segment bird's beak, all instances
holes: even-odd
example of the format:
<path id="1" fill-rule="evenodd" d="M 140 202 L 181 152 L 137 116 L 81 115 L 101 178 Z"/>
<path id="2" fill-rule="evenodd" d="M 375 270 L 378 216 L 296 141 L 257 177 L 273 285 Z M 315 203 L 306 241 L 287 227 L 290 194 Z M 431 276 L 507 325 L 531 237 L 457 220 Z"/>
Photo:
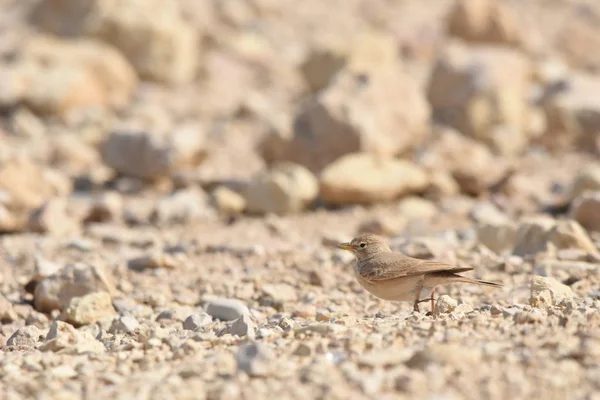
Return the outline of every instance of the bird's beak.
<path id="1" fill-rule="evenodd" d="M 353 246 L 349 245 L 351 244 L 347 242 L 343 243 L 341 243 L 337 244 L 337 247 L 341 249 L 350 251 L 354 251 L 354 250 Z"/>

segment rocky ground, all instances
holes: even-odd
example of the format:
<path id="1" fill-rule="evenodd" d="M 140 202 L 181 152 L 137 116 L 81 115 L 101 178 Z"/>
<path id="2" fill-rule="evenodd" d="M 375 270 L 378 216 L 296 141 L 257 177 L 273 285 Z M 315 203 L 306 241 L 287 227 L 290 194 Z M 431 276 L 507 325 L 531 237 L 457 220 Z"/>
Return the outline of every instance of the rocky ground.
<path id="1" fill-rule="evenodd" d="M 176 0 L 107 1 L 0 0 L 0 399 L 257 399 L 429 398 L 434 399 L 600 399 L 600 52 L 600 8 L 595 1 L 389 0 Z M 475 267 L 474 277 L 504 283 L 502 290 L 459 284 L 443 288 L 432 314 L 427 303 L 416 313 L 410 304 L 384 302 L 365 292 L 353 278 L 353 256 L 334 247 L 362 231 L 384 235 L 396 252 Z"/>

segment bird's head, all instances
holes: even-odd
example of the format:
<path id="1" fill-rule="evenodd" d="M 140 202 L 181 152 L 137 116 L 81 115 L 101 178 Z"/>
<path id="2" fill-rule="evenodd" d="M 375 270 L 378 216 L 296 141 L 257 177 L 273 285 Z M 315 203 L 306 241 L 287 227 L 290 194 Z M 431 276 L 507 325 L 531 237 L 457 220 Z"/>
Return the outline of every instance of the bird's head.
<path id="1" fill-rule="evenodd" d="M 391 250 L 389 246 L 385 240 L 377 235 L 369 234 L 364 234 L 356 237 L 349 242 L 341 243 L 337 245 L 338 248 L 350 251 L 360 260 L 369 258 L 376 254 L 383 252 L 390 252 Z"/>

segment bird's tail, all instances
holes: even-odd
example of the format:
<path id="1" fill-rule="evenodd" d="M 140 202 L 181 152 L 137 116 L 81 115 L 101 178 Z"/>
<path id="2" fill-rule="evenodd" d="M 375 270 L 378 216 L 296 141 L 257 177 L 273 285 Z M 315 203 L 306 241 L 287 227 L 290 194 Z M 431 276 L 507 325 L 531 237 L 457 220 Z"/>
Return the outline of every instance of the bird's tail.
<path id="1" fill-rule="evenodd" d="M 452 280 L 456 282 L 469 283 L 499 288 L 503 287 L 503 284 L 471 278 L 463 276 L 456 274 L 452 274 Z"/>
<path id="2" fill-rule="evenodd" d="M 436 279 L 440 281 L 439 283 L 466 283 L 475 284 L 499 288 L 504 286 L 500 283 L 498 283 L 476 279 L 460 275 L 454 272 L 447 271 L 441 271 L 429 275 L 430 278 Z"/>

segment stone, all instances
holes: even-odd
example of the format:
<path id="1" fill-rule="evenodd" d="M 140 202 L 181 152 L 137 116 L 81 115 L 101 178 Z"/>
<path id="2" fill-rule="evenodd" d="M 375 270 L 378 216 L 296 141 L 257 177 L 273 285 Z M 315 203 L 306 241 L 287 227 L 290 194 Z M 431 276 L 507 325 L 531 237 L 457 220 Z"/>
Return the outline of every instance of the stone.
<path id="1" fill-rule="evenodd" d="M 453 196 L 457 196 L 460 192 L 460 187 L 450 172 L 443 170 L 436 170 L 431 172 L 430 173 L 430 183 L 424 195 L 427 198 L 433 200 L 439 200 Z"/>
<path id="2" fill-rule="evenodd" d="M 296 301 L 298 297 L 296 290 L 293 286 L 285 283 L 281 283 L 279 284 L 264 284 L 261 286 L 261 290 L 266 296 L 271 298 L 276 302 L 282 302 L 280 303 Z"/>
<path id="3" fill-rule="evenodd" d="M 208 153 L 204 143 L 204 135 L 198 127 L 191 126 L 176 129 L 169 134 L 155 133 L 143 131 L 116 131 L 111 133 L 101 146 L 102 159 L 107 165 L 123 175 L 143 179 L 153 180 L 170 176 L 177 170 L 184 167 L 194 167 L 198 165 L 204 160 Z"/>
<path id="4" fill-rule="evenodd" d="M 69 179 L 57 171 L 37 164 L 28 159 L 22 158 L 17 158 L 4 163 L 0 168 L 0 192 L 5 192 L 7 195 L 7 201 L 2 201 L 8 210 L 29 210 L 37 208 L 41 206 L 49 199 L 53 197 L 62 197 L 68 195 L 72 189 L 72 185 Z"/>
<path id="5" fill-rule="evenodd" d="M 349 40 L 322 40 L 311 47 L 301 65 L 300 70 L 311 92 L 316 93 L 327 87 L 335 76 L 346 67 L 357 70 L 383 65 L 393 65 L 399 56 L 399 51 L 396 38 L 388 33 L 372 31 L 358 32 Z"/>
<path id="6" fill-rule="evenodd" d="M 436 311 L 439 313 L 450 313 L 454 311 L 457 307 L 459 302 L 455 299 L 454 299 L 447 295 L 443 295 L 439 297 L 438 298 L 436 304 Z"/>
<path id="7" fill-rule="evenodd" d="M 243 314 L 233 322 L 232 327 L 231 325 L 230 333 L 235 336 L 246 337 L 253 339 L 256 335 L 256 325 L 248 314 Z"/>
<path id="8" fill-rule="evenodd" d="M 12 304 L 4 295 L 0 295 L 0 323 L 4 323 L 11 322 L 15 321 L 19 319 L 19 317 L 14 310 Z"/>
<path id="9" fill-rule="evenodd" d="M 274 131 L 265 138 L 259 146 L 259 151 L 267 163 L 279 161 L 290 161 L 304 166 L 314 173 L 319 173 L 327 166 L 341 157 L 353 153 L 364 152 L 387 157 L 401 153 L 417 146 L 426 139 L 429 129 L 430 109 L 415 81 L 397 67 L 385 67 L 363 71 L 355 71 L 348 68 L 339 72 L 327 88 L 314 95 L 296 116 L 289 133 Z M 372 99 L 379 99 L 375 105 Z M 403 104 L 402 108 L 396 105 Z"/>
<path id="10" fill-rule="evenodd" d="M 90 208 L 84 219 L 84 223 L 95 223 L 117 221 L 120 219 L 123 214 L 124 205 L 123 198 L 119 193 L 111 191 L 107 192 L 104 192 L 94 197 L 91 202 Z"/>
<path id="11" fill-rule="evenodd" d="M 212 201 L 217 210 L 223 215 L 231 216 L 241 214 L 246 208 L 246 199 L 240 194 L 224 186 L 220 186 L 211 192 Z"/>
<path id="12" fill-rule="evenodd" d="M 129 333 L 134 331 L 139 325 L 139 323 L 136 318 L 131 315 L 125 314 L 113 320 L 108 332 L 111 333 Z"/>
<path id="13" fill-rule="evenodd" d="M 70 324 L 60 321 L 54 321 L 51 326 L 46 338 L 45 342 L 40 348 L 41 351 L 60 352 L 64 354 L 70 354 L 74 355 L 91 353 L 94 354 L 106 353 L 106 347 L 100 341 L 96 340 L 89 332 L 83 331 L 78 331 Z"/>
<path id="14" fill-rule="evenodd" d="M 572 201 L 586 192 L 596 192 L 600 191 L 600 164 L 590 164 L 592 165 L 587 165 L 581 170 L 577 174 L 569 190 L 569 196 Z"/>
<path id="15" fill-rule="evenodd" d="M 379 157 L 366 153 L 357 153 L 344 156 L 337 160 L 326 168 L 321 175 L 320 190 L 321 196 L 325 202 L 332 205 L 359 204 L 368 204 L 395 200 L 404 196 L 421 192 L 425 190 L 429 183 L 427 174 L 418 166 L 409 161 L 391 158 Z"/>
<path id="16" fill-rule="evenodd" d="M 597 254 L 597 249 L 589 236 L 583 227 L 577 222 L 573 220 L 564 220 L 562 221 L 558 221 L 554 227 L 548 232 L 547 237 L 548 242 L 552 243 L 557 249 L 580 249 L 585 251 L 590 254 Z"/>
<path id="17" fill-rule="evenodd" d="M 105 292 L 94 292 L 81 297 L 73 297 L 65 309 L 59 317 L 59 319 L 68 323 L 76 327 L 94 323 L 104 318 L 112 316 L 116 312 L 112 304 L 112 299 L 109 293 Z"/>
<path id="18" fill-rule="evenodd" d="M 448 171 L 457 183 L 463 193 L 474 195 L 479 195 L 498 182 L 505 176 L 509 165 L 501 159 L 494 156 L 486 146 L 451 129 L 445 129 L 438 133 L 436 138 L 425 151 L 420 161 L 428 170 L 441 170 Z"/>
<path id="19" fill-rule="evenodd" d="M 514 248 L 517 235 L 517 225 L 508 218 L 499 218 L 497 219 L 490 219 L 486 221 L 478 223 L 476 227 L 478 241 L 489 249 L 498 254 L 512 251 Z"/>
<path id="20" fill-rule="evenodd" d="M 76 297 L 80 297 L 91 293 L 103 291 L 110 294 L 114 293 L 115 288 L 113 278 L 111 275 L 103 266 L 94 264 L 93 265 L 79 263 L 68 265 L 52 275 L 45 278 L 36 286 L 34 294 L 34 306 L 38 311 L 49 312 L 55 309 L 61 310 L 68 305 L 72 298 Z"/>
<path id="21" fill-rule="evenodd" d="M 454 6 L 451 10 L 447 22 L 447 31 L 449 35 L 459 38 L 467 42 L 474 43 L 480 43 L 499 44 L 513 46 L 517 46 L 522 42 L 524 33 L 521 28 L 522 24 L 519 20 L 515 11 L 505 3 L 494 0 L 460 0 L 455 2 Z"/>
<path id="22" fill-rule="evenodd" d="M 514 255 L 522 256 L 532 255 L 546 250 L 548 233 L 553 229 L 556 223 L 552 218 L 541 216 L 539 217 L 528 217 L 518 222 L 515 243 L 515 247 L 513 251 Z"/>
<path id="23" fill-rule="evenodd" d="M 35 347 L 38 343 L 38 342 L 44 338 L 44 335 L 42 331 L 34 325 L 27 325 L 16 330 L 9 338 L 6 343 L 7 346 L 21 347 L 19 346 Z"/>
<path id="24" fill-rule="evenodd" d="M 129 260 L 127 264 L 130 269 L 139 271 L 147 269 L 175 269 L 181 266 L 181 262 L 175 255 L 167 253 L 160 251 L 156 251 L 149 255 L 139 257 Z"/>
<path id="25" fill-rule="evenodd" d="M 553 278 L 548 277 L 534 276 L 531 282 L 531 294 L 529 302 L 531 306 L 541 308 L 546 308 L 557 304 L 566 299 L 570 299 L 574 298 L 574 293 L 570 287 L 559 282 Z"/>
<path id="26" fill-rule="evenodd" d="M 196 29 L 184 18 L 179 3 L 161 0 L 127 2 L 123 3 L 101 0 L 88 0 L 80 4 L 65 3 L 60 0 L 48 0 L 38 3 L 32 10 L 31 19 L 34 24 L 45 31 L 60 35 L 71 36 L 87 35 L 113 45 L 126 57 L 142 78 L 162 82 L 174 84 L 188 83 L 195 77 L 197 64 L 199 57 L 199 46 Z M 156 11 L 160 9 L 160 18 L 156 18 Z"/>
<path id="27" fill-rule="evenodd" d="M 7 209 L 4 205 L 0 204 L 0 233 L 11 233 L 18 232 L 24 229 L 24 223 L 17 218 L 12 212 Z"/>
<path id="28" fill-rule="evenodd" d="M 411 196 L 403 199 L 399 202 L 397 209 L 398 214 L 404 217 L 408 220 L 429 220 L 436 216 L 438 212 L 437 206 L 431 201 L 415 196 Z"/>
<path id="29" fill-rule="evenodd" d="M 498 140 L 497 135 L 510 133 L 509 141 L 518 141 L 519 146 L 508 147 L 511 153 L 518 153 L 527 145 L 528 139 L 524 136 L 527 128 L 529 106 L 527 102 L 528 86 L 532 69 L 526 57 L 516 50 L 499 47 L 473 46 L 469 47 L 453 44 L 446 47 L 434 67 L 427 91 L 429 100 L 436 119 L 456 129 L 466 135 L 482 141 L 493 148 Z M 497 126 L 505 126 L 515 131 L 499 132 L 492 130 Z"/>
<path id="30" fill-rule="evenodd" d="M 249 313 L 248 307 L 242 302 L 236 299 L 218 298 L 214 298 L 209 301 L 205 311 L 214 318 L 224 321 L 232 321 L 237 319 L 241 316 Z"/>
<path id="31" fill-rule="evenodd" d="M 119 51 L 107 44 L 100 41 L 87 39 L 66 40 L 48 36 L 38 35 L 28 40 L 22 51 L 25 58 L 34 62 L 45 66 L 54 65 L 58 67 L 85 68 L 93 77 L 97 86 L 102 89 L 104 102 L 97 105 L 101 106 L 122 107 L 128 104 L 131 98 L 132 94 L 138 83 L 137 75 L 132 67 Z"/>
<path id="32" fill-rule="evenodd" d="M 257 342 L 244 345 L 239 348 L 236 356 L 237 370 L 244 372 L 249 375 L 255 377 L 262 377 L 270 375 L 274 371 L 275 365 L 274 361 L 275 357 L 272 350 L 264 344 Z"/>
<path id="33" fill-rule="evenodd" d="M 299 212 L 310 205 L 316 199 L 319 189 L 318 181 L 310 171 L 302 166 L 291 163 L 277 163 L 270 168 L 255 175 L 244 191 L 247 212 L 260 214 L 271 213 L 283 214 Z"/>
<path id="34" fill-rule="evenodd" d="M 194 221 L 215 219 L 216 214 L 210 205 L 210 197 L 199 187 L 189 187 L 191 188 L 181 189 L 173 193 L 158 200 L 155 208 L 150 215 L 150 221 L 159 225 L 165 225 L 184 224 Z"/>
<path id="35" fill-rule="evenodd" d="M 28 223 L 28 230 L 39 233 L 45 233 L 58 236 L 62 235 L 71 234 L 77 231 L 79 227 L 78 221 L 74 219 L 69 209 L 69 201 L 65 198 L 55 198 L 49 200 L 40 207 L 31 213 Z"/>
<path id="36" fill-rule="evenodd" d="M 563 147 L 567 145 L 581 150 L 598 154 L 599 150 L 598 138 L 600 137 L 600 99 L 595 95 L 600 89 L 600 79 L 596 75 L 571 73 L 562 85 L 562 90 L 544 101 L 543 105 L 548 123 L 546 136 L 548 144 L 554 147 Z"/>
<path id="37" fill-rule="evenodd" d="M 588 230 L 597 232 L 600 231 L 600 191 L 594 191 L 596 192 L 587 193 L 577 198 L 572 204 L 569 211 L 569 217 L 575 220 Z"/>
<path id="38" fill-rule="evenodd" d="M 183 324 L 183 329 L 190 330 L 194 331 L 199 329 L 212 323 L 212 317 L 206 313 L 196 313 L 192 314 L 186 318 Z"/>

